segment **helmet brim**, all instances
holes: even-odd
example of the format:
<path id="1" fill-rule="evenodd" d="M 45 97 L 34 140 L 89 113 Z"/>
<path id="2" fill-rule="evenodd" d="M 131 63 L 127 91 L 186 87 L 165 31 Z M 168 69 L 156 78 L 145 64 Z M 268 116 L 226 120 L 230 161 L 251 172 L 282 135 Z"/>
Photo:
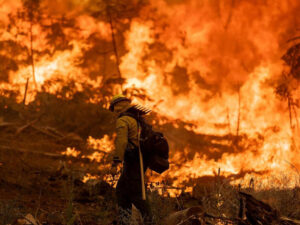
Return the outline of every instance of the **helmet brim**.
<path id="1" fill-rule="evenodd" d="M 126 101 L 131 102 L 131 100 L 125 97 L 121 97 L 116 99 L 110 103 L 109 110 L 113 112 L 114 110 L 114 105 L 122 101 Z"/>

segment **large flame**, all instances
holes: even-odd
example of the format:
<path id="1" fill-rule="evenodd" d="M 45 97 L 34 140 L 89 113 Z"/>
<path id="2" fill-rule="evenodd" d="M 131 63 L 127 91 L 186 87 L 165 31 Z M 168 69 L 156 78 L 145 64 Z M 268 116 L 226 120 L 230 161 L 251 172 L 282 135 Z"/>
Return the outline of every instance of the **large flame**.
<path id="1" fill-rule="evenodd" d="M 132 22 L 130 30 L 126 35 L 128 52 L 123 58 L 121 66 L 123 73 L 127 79 L 126 87 L 143 88 L 152 101 L 142 100 L 138 103 L 154 106 L 156 111 L 174 121 L 179 119 L 193 124 L 192 132 L 200 133 L 226 135 L 234 135 L 245 134 L 258 140 L 258 135 L 262 135 L 264 139 L 261 144 L 254 149 L 249 146 L 246 151 L 231 153 L 224 152 L 220 159 L 209 159 L 200 152 L 195 154 L 192 160 L 181 160 L 187 155 L 194 150 L 187 147 L 183 150 L 179 148 L 173 156 L 173 161 L 180 162 L 170 170 L 168 174 L 177 178 L 177 183 L 187 181 L 192 177 L 199 177 L 207 175 L 214 175 L 220 167 L 224 176 L 241 173 L 243 171 L 266 173 L 275 176 L 283 173 L 290 174 L 291 181 L 285 185 L 295 185 L 295 168 L 299 168 L 299 128 L 291 129 L 286 101 L 285 103 L 276 98 L 272 84 L 280 74 L 283 68 L 283 63 L 279 60 L 284 48 L 280 46 L 294 33 L 288 30 L 293 24 L 295 9 L 299 7 L 299 2 L 294 1 L 281 3 L 273 3 L 269 1 L 259 6 L 249 2 L 241 2 L 228 6 L 226 2 L 190 1 L 183 3 L 167 5 L 164 1 L 153 1 L 152 6 L 157 9 L 162 19 L 145 21 L 140 18 Z M 253 174 L 247 177 L 259 177 Z"/>
<path id="2" fill-rule="evenodd" d="M 76 32 L 68 27 L 64 30 L 68 47 L 56 48 L 47 42 L 48 35 L 39 23 L 33 23 L 32 34 L 34 38 L 31 44 L 28 30 L 31 24 L 27 21 L 18 20 L 12 25 L 10 18 L 17 15 L 22 8 L 22 2 L 1 0 L 0 11 L 1 41 L 13 41 L 28 49 L 32 43 L 35 71 L 33 75 L 31 63 L 24 63 L 25 53 L 16 55 L 5 49 L 1 49 L 1 53 L 15 58 L 21 64 L 15 69 L 9 70 L 8 82 L 0 83 L 2 89 L 23 90 L 29 78 L 29 91 L 33 96 L 28 101 L 32 100 L 36 90 L 40 90 L 45 82 L 59 78 L 67 81 L 72 79 L 78 82 L 77 91 L 82 89 L 81 83 L 88 83 L 95 87 L 102 87 L 105 76 L 98 71 L 111 72 L 111 77 L 115 78 L 115 70 L 102 67 L 119 66 L 121 76 L 125 79 L 123 90 L 140 90 L 147 98 L 134 98 L 136 102 L 152 108 L 159 116 L 156 126 L 172 123 L 174 129 L 179 128 L 178 121 L 193 124 L 184 128 L 196 134 L 228 136 L 225 145 L 232 150 L 222 152 L 219 158 L 209 157 L 211 153 L 221 149 L 209 149 L 209 152 L 198 152 L 188 145 L 184 148 L 173 147 L 171 154 L 171 168 L 163 177 L 173 177 L 177 186 L 192 178 L 214 175 L 220 167 L 222 175 L 227 177 L 244 173 L 247 180 L 254 178 L 265 180 L 271 176 L 278 176 L 284 172 L 290 179 L 290 185 L 296 185 L 294 174 L 300 167 L 299 149 L 300 145 L 299 127 L 295 121 L 299 121 L 299 114 L 296 107 L 292 116 L 296 119 L 291 122 L 288 103 L 275 95 L 275 83 L 280 77 L 285 67 L 281 57 L 287 49 L 287 40 L 297 35 L 300 24 L 299 18 L 300 4 L 299 0 L 281 1 L 229 1 L 191 0 L 187 1 L 153 0 L 141 8 L 138 16 L 128 19 L 112 17 L 112 25 L 107 18 L 91 16 L 105 10 L 90 1 L 66 1 L 57 8 L 54 1 L 43 0 L 40 9 L 50 17 L 43 22 L 49 25 L 63 14 L 72 21 L 72 25 Z M 96 39 L 103 40 L 103 45 L 115 41 L 117 50 L 112 47 L 103 55 L 103 66 L 99 61 L 87 64 L 86 68 L 78 65 L 85 60 L 93 61 L 95 46 L 90 42 Z M 89 144 L 97 148 L 103 145 L 105 150 L 88 157 L 93 160 L 98 160 L 106 153 L 112 151 L 112 144 L 106 135 L 100 142 L 92 138 L 88 139 Z M 300 100 L 299 80 L 296 80 L 294 98 Z M 246 136 L 248 140 L 241 140 L 242 143 L 233 143 L 234 137 Z M 75 149 L 68 149 L 64 154 L 77 156 Z M 58 84 L 48 91 L 53 92 L 62 87 Z M 255 144 L 243 143 L 251 139 Z M 192 151 L 193 157 L 188 157 Z"/>

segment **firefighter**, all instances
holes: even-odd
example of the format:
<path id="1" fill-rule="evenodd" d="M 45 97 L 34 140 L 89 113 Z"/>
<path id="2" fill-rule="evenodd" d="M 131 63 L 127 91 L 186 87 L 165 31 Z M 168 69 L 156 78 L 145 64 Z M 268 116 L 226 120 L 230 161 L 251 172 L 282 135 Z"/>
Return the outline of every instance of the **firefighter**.
<path id="1" fill-rule="evenodd" d="M 139 145 L 138 136 L 139 129 L 137 121 L 132 117 L 121 114 L 123 114 L 132 107 L 130 99 L 129 99 L 122 95 L 117 95 L 112 98 L 109 109 L 117 114 L 116 129 L 115 152 L 113 160 L 113 167 L 116 167 L 119 163 L 123 163 L 122 172 L 117 184 L 116 191 L 119 215 L 119 225 L 126 225 L 130 223 L 132 204 L 139 210 L 144 220 L 144 224 L 152 224 L 152 216 L 148 201 L 142 199 L 142 176 L 141 169 L 138 146 Z M 146 159 L 143 159 L 144 174 L 147 169 Z"/>

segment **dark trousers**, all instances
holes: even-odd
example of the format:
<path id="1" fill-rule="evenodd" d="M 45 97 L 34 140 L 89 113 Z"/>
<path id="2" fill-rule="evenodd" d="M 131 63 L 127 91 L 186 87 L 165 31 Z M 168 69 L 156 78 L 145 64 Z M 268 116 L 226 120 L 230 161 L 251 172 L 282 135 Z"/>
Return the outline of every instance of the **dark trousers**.
<path id="1" fill-rule="evenodd" d="M 142 199 L 142 189 L 140 176 L 130 176 L 133 168 L 129 168 L 125 163 L 124 165 L 123 172 L 118 181 L 116 189 L 116 193 L 119 210 L 119 216 L 118 220 L 120 225 L 126 225 L 130 224 L 130 220 L 132 211 L 132 204 L 139 210 L 144 220 L 145 225 L 152 224 L 152 215 L 150 207 L 148 201 Z M 140 172 L 139 165 L 137 169 L 136 164 L 135 169 L 135 174 Z M 132 163 L 129 167 L 135 166 Z"/>

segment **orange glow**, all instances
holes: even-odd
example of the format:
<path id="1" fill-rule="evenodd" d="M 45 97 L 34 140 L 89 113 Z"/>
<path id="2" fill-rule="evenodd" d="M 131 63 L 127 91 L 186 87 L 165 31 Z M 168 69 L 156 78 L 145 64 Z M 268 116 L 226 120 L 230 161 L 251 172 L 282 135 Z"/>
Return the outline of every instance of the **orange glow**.
<path id="1" fill-rule="evenodd" d="M 101 161 L 105 155 L 111 152 L 114 148 L 114 136 L 111 140 L 110 137 L 108 135 L 104 135 L 104 137 L 100 139 L 96 139 L 90 136 L 89 137 L 87 140 L 88 147 L 93 149 L 96 150 L 100 150 L 98 151 L 94 151 L 91 155 L 85 156 L 83 157 L 88 158 L 92 161 L 101 162 Z"/>
<path id="2" fill-rule="evenodd" d="M 88 173 L 83 177 L 82 181 L 85 183 L 89 180 L 95 179 L 99 179 L 99 177 L 97 176 L 92 175 Z"/>
<path id="3" fill-rule="evenodd" d="M 75 149 L 76 148 L 67 147 L 66 151 L 62 152 L 62 155 L 70 156 L 75 157 L 79 156 L 81 152 Z"/>
<path id="4" fill-rule="evenodd" d="M 276 85 L 286 67 L 281 58 L 291 44 L 288 40 L 299 35 L 299 22 L 300 0 L 282 1 L 235 1 L 234 5 L 225 0 L 214 1 L 198 0 L 178 1 L 150 0 L 136 16 L 129 19 L 120 18 L 113 22 L 121 74 L 125 81 L 122 85 L 122 90 L 133 96 L 133 102 L 151 108 L 156 115 L 154 123 L 156 129 L 169 127 L 163 131 L 170 140 L 172 148 L 170 154 L 171 168 L 161 176 L 150 178 L 154 181 L 172 177 L 174 181 L 172 185 L 180 188 L 191 178 L 199 178 L 205 176 L 215 176 L 219 168 L 222 176 L 229 178 L 242 174 L 246 176 L 231 181 L 231 183 L 247 185 L 251 179 L 260 184 L 254 186 L 264 188 L 274 185 L 282 188 L 283 182 L 288 187 L 299 185 L 299 178 L 295 177 L 296 170 L 300 170 L 300 132 L 299 125 L 300 79 L 293 78 L 291 95 L 295 101 L 295 108 L 290 111 L 287 100 L 280 99 L 275 92 Z M 19 101 L 23 100 L 23 90 L 29 77 L 28 102 L 33 101 L 37 91 L 42 90 L 44 84 L 49 80 L 55 83 L 46 91 L 53 93 L 62 88 L 62 84 L 54 81 L 59 78 L 64 82 L 75 81 L 75 91 L 83 91 L 83 84 L 88 84 L 99 90 L 107 88 L 116 77 L 115 69 L 117 60 L 112 42 L 111 27 L 104 13 L 97 17 L 90 16 L 95 12 L 101 12 L 97 5 L 89 1 L 68 0 L 55 10 L 57 1 L 44 0 L 42 4 L 44 11 L 53 15 L 44 23 L 48 25 L 66 13 L 66 18 L 71 20 L 76 32 L 69 27 L 65 29 L 67 48 L 60 49 L 48 43 L 47 35 L 40 23 L 35 23 L 32 30 L 34 37 L 33 44 L 36 86 L 33 82 L 32 66 L 28 61 L 28 52 L 17 54 L 5 49 L 0 49 L 0 54 L 9 56 L 18 62 L 18 69 L 9 70 L 8 82 L 0 82 L 0 93 L 4 94 L 4 90 L 14 90 L 20 92 Z M 3 0 L 0 5 L 0 40 L 19 44 L 21 48 L 29 49 L 30 41 L 28 33 L 29 23 L 17 20 L 16 25 L 9 30 L 9 15 L 16 15 L 23 2 Z M 102 163 L 103 159 L 114 150 L 113 138 L 106 135 L 101 139 L 87 138 L 87 147 L 94 150 L 93 154 L 82 157 Z M 67 148 L 63 155 L 78 157 L 82 153 L 73 148 Z M 191 139 L 201 137 L 205 143 L 201 146 L 194 146 Z M 282 174 L 287 177 L 288 182 L 273 181 Z M 90 103 L 98 103 L 101 99 L 90 98 Z M 169 190 L 174 195 L 180 193 L 181 189 Z M 109 165 L 99 165 L 100 170 L 106 169 Z M 115 83 L 111 90 L 117 90 L 119 85 Z M 83 64 L 91 59 L 94 64 Z M 108 175 L 104 179 L 115 180 Z M 211 146 L 204 149 L 207 141 Z M 218 137 L 210 141 L 209 136 Z M 111 96 L 104 96 L 106 101 Z M 188 135 L 181 135 L 184 131 Z"/>
<path id="5" fill-rule="evenodd" d="M 103 151 L 107 153 L 110 153 L 113 149 L 114 151 L 114 141 L 115 135 L 113 135 L 112 140 L 108 135 L 104 135 L 103 138 L 99 139 L 96 139 L 90 136 L 89 137 L 87 140 L 88 146 L 93 149 L 97 149 Z"/>
<path id="6" fill-rule="evenodd" d="M 169 19 L 166 26 L 165 30 L 161 31 L 159 25 L 139 20 L 132 22 L 130 30 L 127 34 L 127 48 L 128 52 L 123 58 L 121 66 L 122 72 L 127 79 L 125 88 L 143 88 L 153 101 L 138 99 L 137 103 L 155 107 L 155 111 L 165 118 L 158 121 L 159 126 L 176 120 L 182 120 L 188 123 L 192 123 L 194 127 L 186 127 L 186 129 L 200 134 L 223 135 L 229 134 L 234 135 L 238 128 L 239 134 L 245 134 L 249 137 L 257 138 L 257 134 L 262 134 L 264 138 L 262 145 L 257 148 L 235 153 L 223 153 L 220 159 L 210 159 L 200 153 L 196 152 L 192 160 L 186 160 L 188 154 L 194 149 L 173 149 L 171 161 L 177 163 L 163 176 L 177 178 L 173 185 L 178 186 L 191 178 L 201 177 L 206 175 L 213 176 L 219 167 L 225 177 L 245 171 L 261 172 L 271 176 L 288 171 L 291 177 L 291 185 L 295 183 L 294 170 L 289 163 L 299 169 L 299 128 L 291 132 L 287 106 L 275 96 L 273 87 L 270 82 L 280 75 L 282 68 L 280 57 L 283 51 L 278 45 L 279 41 L 277 33 L 283 31 L 272 26 L 271 16 L 281 17 L 290 10 L 285 3 L 273 4 L 269 1 L 267 5 L 272 8 L 267 10 L 263 6 L 258 10 L 262 10 L 261 19 L 244 26 L 252 17 L 249 8 L 256 7 L 250 3 L 240 4 L 232 9 L 222 0 L 220 4 L 221 10 L 233 10 L 235 17 L 232 17 L 229 25 L 215 14 L 216 9 L 208 3 L 201 4 L 196 1 L 169 6 L 163 1 L 152 1 L 153 7 L 157 7 L 158 11 Z M 171 61 L 164 61 L 164 65 L 153 56 L 151 60 L 142 61 L 148 55 L 149 48 L 156 40 L 165 44 L 172 51 L 173 57 Z M 212 92 L 209 88 L 201 88 L 197 82 L 200 77 L 202 82 L 217 87 L 220 94 L 210 97 Z M 180 72 L 187 75 L 174 74 L 175 66 L 186 68 Z M 291 6 L 299 8 L 299 4 L 294 1 Z M 254 45 L 256 53 L 247 47 Z M 243 63 L 252 63 L 248 69 Z M 186 88 L 177 93 L 182 88 L 180 84 Z M 157 33 L 159 38 L 154 40 Z M 264 180 L 268 176 L 261 176 Z M 225 25 L 220 28 L 220 23 Z M 181 79 L 179 83 L 175 79 Z M 216 67 L 219 62 L 220 68 Z M 252 175 L 258 177 L 261 175 Z"/>

